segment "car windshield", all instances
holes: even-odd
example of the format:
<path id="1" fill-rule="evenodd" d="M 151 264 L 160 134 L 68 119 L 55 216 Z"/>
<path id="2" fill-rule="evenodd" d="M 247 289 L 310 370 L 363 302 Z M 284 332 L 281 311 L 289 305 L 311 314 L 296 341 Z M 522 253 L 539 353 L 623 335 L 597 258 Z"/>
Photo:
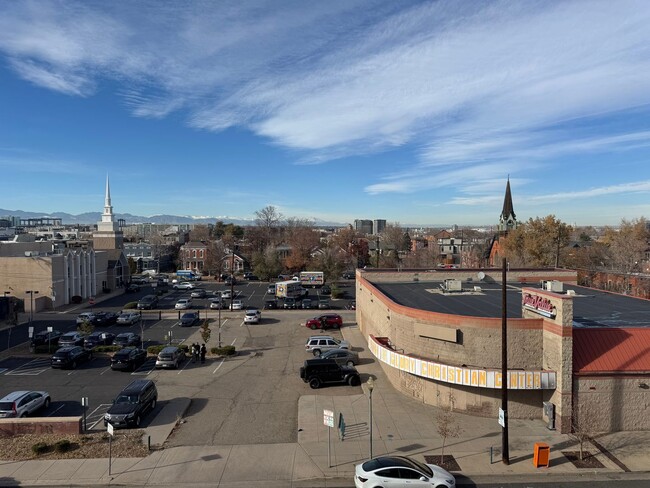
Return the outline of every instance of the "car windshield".
<path id="1" fill-rule="evenodd" d="M 136 404 L 138 401 L 138 396 L 136 395 L 122 395 L 118 396 L 115 402 L 117 404 Z"/>

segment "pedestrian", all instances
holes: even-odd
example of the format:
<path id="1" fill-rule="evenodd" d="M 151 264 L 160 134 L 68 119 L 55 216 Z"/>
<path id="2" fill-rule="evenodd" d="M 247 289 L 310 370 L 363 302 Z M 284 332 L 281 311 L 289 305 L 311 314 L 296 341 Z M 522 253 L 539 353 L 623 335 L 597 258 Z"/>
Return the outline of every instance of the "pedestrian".
<path id="1" fill-rule="evenodd" d="M 192 357 L 192 362 L 194 363 L 196 360 L 196 343 L 192 343 L 190 351 L 190 353 Z"/>
<path id="2" fill-rule="evenodd" d="M 201 363 L 205 363 L 205 358 L 207 353 L 207 349 L 205 343 L 203 343 L 200 349 L 200 355 Z"/>
<path id="3" fill-rule="evenodd" d="M 200 351 L 200 347 L 198 343 L 196 343 L 194 347 L 194 362 L 197 362 L 199 358 Z"/>

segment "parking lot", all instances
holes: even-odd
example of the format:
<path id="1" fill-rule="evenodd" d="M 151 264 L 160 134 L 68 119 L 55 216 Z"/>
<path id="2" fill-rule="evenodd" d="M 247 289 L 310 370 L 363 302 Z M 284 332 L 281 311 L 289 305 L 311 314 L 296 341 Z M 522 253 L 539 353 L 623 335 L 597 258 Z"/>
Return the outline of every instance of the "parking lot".
<path id="1" fill-rule="evenodd" d="M 238 349 L 238 355 L 229 359 L 209 358 L 204 365 L 187 360 L 179 370 L 155 370 L 153 357 L 134 372 L 111 371 L 109 356 L 98 354 L 73 370 L 51 370 L 48 355 L 23 355 L 0 360 L 1 396 L 16 390 L 44 390 L 49 392 L 53 402 L 41 416 L 82 416 L 81 398 L 88 397 L 89 404 L 86 412 L 88 428 L 103 429 L 103 416 L 115 396 L 134 378 L 154 379 L 159 391 L 158 411 L 171 399 L 181 397 L 193 399 L 186 421 L 170 440 L 173 445 L 197 445 L 251 443 L 292 442 L 296 440 L 297 400 L 303 394 L 318 394 L 321 390 L 312 390 L 299 377 L 299 368 L 310 355 L 303 350 L 306 337 L 320 333 L 302 326 L 306 319 L 321 314 L 321 310 L 263 310 L 260 324 L 243 324 L 244 311 L 222 310 L 221 344 L 232 344 Z M 160 313 L 143 310 L 143 323 L 131 326 L 111 325 L 100 329 L 115 334 L 128 331 L 143 335 L 144 346 L 165 343 L 171 339 L 174 344 L 201 341 L 198 327 L 179 327 L 173 305 L 179 297 L 189 296 L 189 291 L 176 290 L 161 298 Z M 84 308 L 64 314 L 41 314 L 33 324 L 36 332 L 50 324 L 63 332 L 76 329 L 75 318 Z M 262 306 L 268 284 L 250 283 L 235 287 L 245 299 L 246 306 Z M 94 310 L 119 310 L 126 303 L 152 291 L 144 289 L 140 293 L 114 297 Z M 322 390 L 329 395 L 346 395 L 360 392 L 359 387 L 333 386 Z M 354 326 L 354 312 L 341 310 L 345 327 Z M 213 322 L 209 348 L 218 344 L 218 325 Z M 207 300 L 197 299 L 195 303 L 202 316 L 207 312 Z M 226 289 L 223 285 L 207 283 L 206 289 Z M 340 338 L 342 332 L 331 330 L 324 333 Z M 155 412 L 142 422 L 145 427 L 155 416 Z M 218 311 L 212 310 L 210 316 L 216 316 Z M 165 315 L 160 321 L 156 315 Z"/>

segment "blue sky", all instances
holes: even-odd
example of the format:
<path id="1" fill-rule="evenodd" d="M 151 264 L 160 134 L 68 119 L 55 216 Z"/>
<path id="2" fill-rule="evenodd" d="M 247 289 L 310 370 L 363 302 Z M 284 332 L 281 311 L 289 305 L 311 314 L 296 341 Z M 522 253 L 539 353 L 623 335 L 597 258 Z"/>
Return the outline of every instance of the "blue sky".
<path id="1" fill-rule="evenodd" d="M 274 204 L 283 215 L 348 223 L 357 218 L 381 218 L 404 224 L 491 225 L 498 219 L 509 174 L 518 219 L 554 214 L 568 224 L 611 225 L 650 214 L 650 1 L 503 1 L 481 2 L 435 1 L 190 1 L 0 2 L 0 209 L 78 213 L 102 210 L 105 175 L 110 174 L 114 211 L 142 215 L 164 214 L 251 218 L 258 209 Z"/>

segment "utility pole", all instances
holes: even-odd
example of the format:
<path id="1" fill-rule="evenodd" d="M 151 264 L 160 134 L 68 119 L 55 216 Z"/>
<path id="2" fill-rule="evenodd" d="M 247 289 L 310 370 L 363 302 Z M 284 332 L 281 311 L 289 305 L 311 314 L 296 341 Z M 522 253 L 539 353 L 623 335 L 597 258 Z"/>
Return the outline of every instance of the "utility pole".
<path id="1" fill-rule="evenodd" d="M 379 242 L 380 244 L 379 236 L 377 236 L 376 239 L 376 267 L 378 270 L 379 266 Z"/>
<path id="2" fill-rule="evenodd" d="M 508 392 L 507 341 L 507 302 L 506 293 L 507 287 L 506 283 L 507 277 L 507 269 L 506 258 L 502 258 L 502 263 L 502 343 L 501 347 L 502 351 L 501 390 L 502 397 L 501 408 L 503 412 L 502 437 L 502 461 L 505 465 L 509 465 L 508 423 L 508 416 L 507 412 L 508 400 Z"/>

